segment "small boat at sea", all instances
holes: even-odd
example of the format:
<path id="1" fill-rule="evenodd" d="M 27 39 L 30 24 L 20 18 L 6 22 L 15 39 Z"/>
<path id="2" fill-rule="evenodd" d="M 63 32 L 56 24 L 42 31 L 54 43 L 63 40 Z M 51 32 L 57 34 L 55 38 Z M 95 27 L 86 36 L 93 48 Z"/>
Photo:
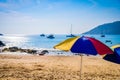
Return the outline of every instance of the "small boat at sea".
<path id="1" fill-rule="evenodd" d="M 75 35 L 71 34 L 70 35 L 66 35 L 66 37 L 77 37 Z"/>
<path id="2" fill-rule="evenodd" d="M 0 33 L 0 36 L 2 36 L 4 35 Z"/>
<path id="3" fill-rule="evenodd" d="M 102 33 L 101 37 L 105 37 L 104 33 L 103 35 Z"/>
<path id="4" fill-rule="evenodd" d="M 47 38 L 52 39 L 56 38 L 53 36 L 55 35 L 50 34 L 52 35 L 48 35 Z"/>
<path id="5" fill-rule="evenodd" d="M 101 33 L 101 37 L 105 37 L 105 34 L 106 30 L 102 29 Z"/>
<path id="6" fill-rule="evenodd" d="M 112 45 L 112 41 L 110 40 L 106 40 L 105 43 L 111 43 Z"/>
<path id="7" fill-rule="evenodd" d="M 67 37 L 77 37 L 73 34 L 72 33 L 72 25 L 71 23 L 71 27 L 70 34 L 68 35 L 65 36 Z"/>
<path id="8" fill-rule="evenodd" d="M 40 34 L 41 37 L 44 37 L 46 35 L 44 34 Z"/>

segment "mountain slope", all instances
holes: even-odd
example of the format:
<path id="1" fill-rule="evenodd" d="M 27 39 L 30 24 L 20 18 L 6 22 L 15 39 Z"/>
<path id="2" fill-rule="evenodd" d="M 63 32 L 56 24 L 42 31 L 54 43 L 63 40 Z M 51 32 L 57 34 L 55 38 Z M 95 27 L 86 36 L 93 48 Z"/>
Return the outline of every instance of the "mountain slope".
<path id="1" fill-rule="evenodd" d="M 117 22 L 109 23 L 105 24 L 97 26 L 97 27 L 87 32 L 83 33 L 84 34 L 118 34 L 116 35 L 120 34 L 120 21 L 115 21 Z"/>

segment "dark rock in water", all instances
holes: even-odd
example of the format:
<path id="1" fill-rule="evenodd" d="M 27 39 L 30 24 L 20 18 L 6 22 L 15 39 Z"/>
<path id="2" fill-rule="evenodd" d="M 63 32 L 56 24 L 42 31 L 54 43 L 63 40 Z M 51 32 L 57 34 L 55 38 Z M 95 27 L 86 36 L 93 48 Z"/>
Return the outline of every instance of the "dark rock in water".
<path id="1" fill-rule="evenodd" d="M 27 49 L 23 49 L 16 47 L 8 47 L 10 48 L 5 48 L 1 51 L 3 51 L 16 52 L 18 51 L 27 53 L 32 54 L 37 54 L 37 50 Z"/>
<path id="2" fill-rule="evenodd" d="M 9 47 L 9 51 L 12 52 L 17 52 L 19 50 L 18 47 Z"/>
<path id="3" fill-rule="evenodd" d="M 27 49 L 27 53 L 35 54 L 37 51 L 38 50 L 33 50 Z"/>
<path id="4" fill-rule="evenodd" d="M 34 54 L 38 53 L 37 52 L 37 50 L 32 50 L 31 52 Z"/>
<path id="5" fill-rule="evenodd" d="M 5 45 L 1 40 L 0 42 L 0 47 L 6 46 Z"/>
<path id="6" fill-rule="evenodd" d="M 21 49 L 20 47 L 19 51 L 21 52 L 25 52 L 28 53 L 28 49 Z"/>
<path id="7" fill-rule="evenodd" d="M 39 52 L 39 55 L 46 55 L 44 54 L 49 53 L 48 50 L 43 50 L 43 52 L 42 50 L 40 54 Z"/>
<path id="8" fill-rule="evenodd" d="M 49 53 L 48 50 L 44 50 L 40 53 Z"/>
<path id="9" fill-rule="evenodd" d="M 2 52 L 9 51 L 9 49 L 8 48 L 4 48 L 2 51 Z"/>

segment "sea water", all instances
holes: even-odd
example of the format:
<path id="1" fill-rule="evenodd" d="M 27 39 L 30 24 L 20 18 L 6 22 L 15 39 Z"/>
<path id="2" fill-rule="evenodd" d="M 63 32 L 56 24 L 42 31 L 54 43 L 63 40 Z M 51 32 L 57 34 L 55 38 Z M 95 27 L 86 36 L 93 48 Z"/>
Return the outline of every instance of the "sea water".
<path id="1" fill-rule="evenodd" d="M 8 36 L 0 36 L 0 40 L 4 42 L 6 45 L 6 46 L 10 47 L 14 46 L 22 48 L 44 48 L 53 49 L 53 45 L 54 46 L 59 43 L 65 40 L 66 39 L 70 38 L 65 36 L 67 35 L 54 35 L 55 37 L 54 39 L 50 39 L 46 37 L 47 35 L 44 37 L 42 37 L 39 35 L 20 36 L 14 35 L 16 36 L 10 35 L 6 35 Z M 93 37 L 93 38 L 97 39 L 105 44 L 110 47 L 117 44 L 120 44 L 120 35 L 105 35 L 105 37 L 101 37 L 100 35 L 84 35 L 85 36 Z M 111 42 L 106 42 L 106 41 L 110 41 Z M 82 36 L 82 35 L 78 35 L 78 36 Z"/>
<path id="2" fill-rule="evenodd" d="M 53 49 L 54 46 L 64 40 L 70 38 L 65 36 L 67 35 L 54 35 L 55 37 L 54 39 L 50 39 L 46 37 L 49 35 L 47 35 L 44 37 L 43 37 L 39 35 L 31 35 L 25 36 L 11 35 L 3 35 L 5 36 L 0 36 L 0 40 L 4 42 L 6 45 L 6 47 L 11 47 L 15 46 L 20 48 L 33 49 Z M 83 35 L 86 36 L 92 37 L 96 39 L 97 39 L 105 44 L 110 47 L 114 45 L 120 44 L 120 35 L 105 35 L 105 37 L 101 37 L 101 35 Z M 80 36 L 84 36 L 82 35 L 77 35 Z"/>
<path id="3" fill-rule="evenodd" d="M 6 35 L 8 36 L 0 36 L 0 40 L 4 42 L 5 43 L 7 47 L 11 47 L 14 46 L 22 48 L 41 48 L 52 49 L 54 45 L 55 45 L 64 40 L 68 38 L 64 35 L 54 35 L 55 37 L 56 38 L 52 39 L 47 38 L 47 34 L 45 37 L 43 37 L 39 35 L 32 35 L 24 36 L 20 36 L 14 35 L 16 36 L 10 35 Z"/>

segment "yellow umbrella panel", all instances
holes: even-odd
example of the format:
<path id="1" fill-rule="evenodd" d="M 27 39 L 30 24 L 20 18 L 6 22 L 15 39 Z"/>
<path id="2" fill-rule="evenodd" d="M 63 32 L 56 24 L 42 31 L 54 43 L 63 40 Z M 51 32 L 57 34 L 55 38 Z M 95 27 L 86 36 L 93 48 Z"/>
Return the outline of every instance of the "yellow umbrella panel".
<path id="1" fill-rule="evenodd" d="M 72 37 L 74 38 L 70 38 L 54 46 L 55 49 L 61 49 L 59 50 L 69 51 L 74 43 L 79 37 Z"/>
<path id="2" fill-rule="evenodd" d="M 115 45 L 111 47 L 113 49 L 119 47 L 120 47 L 120 44 L 116 45 Z"/>

